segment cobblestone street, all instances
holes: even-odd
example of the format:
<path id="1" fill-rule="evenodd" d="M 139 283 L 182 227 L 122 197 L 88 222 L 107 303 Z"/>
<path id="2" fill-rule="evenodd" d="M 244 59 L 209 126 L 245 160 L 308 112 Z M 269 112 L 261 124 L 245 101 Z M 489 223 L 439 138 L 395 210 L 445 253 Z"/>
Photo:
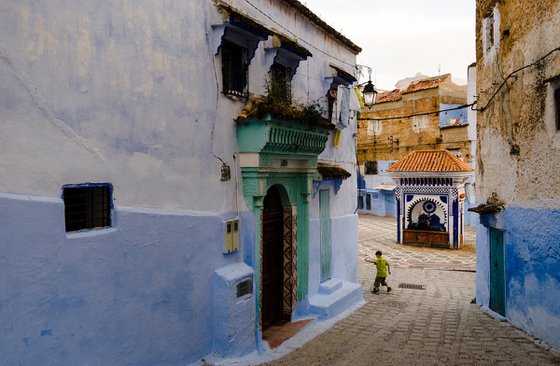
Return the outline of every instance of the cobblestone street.
<path id="1" fill-rule="evenodd" d="M 468 228 L 466 242 L 462 250 L 433 249 L 422 247 L 399 245 L 395 243 L 395 219 L 370 216 L 361 216 L 360 221 L 360 281 L 363 286 L 366 304 L 321 334 L 282 358 L 267 363 L 267 365 L 463 365 L 553 365 L 560 364 L 560 354 L 540 346 L 529 336 L 507 323 L 499 321 L 482 312 L 476 304 L 471 303 L 475 293 L 475 238 L 474 228 Z M 370 293 L 376 269 L 362 259 L 374 256 L 375 250 L 381 250 L 391 264 L 393 274 L 387 278 L 394 291 L 386 293 L 384 287 L 379 295 Z M 399 284 L 423 285 L 424 289 L 399 288 Z M 283 344 L 276 352 L 282 352 Z M 313 330 L 313 321 L 308 327 Z M 297 335 L 291 343 L 297 342 Z"/>

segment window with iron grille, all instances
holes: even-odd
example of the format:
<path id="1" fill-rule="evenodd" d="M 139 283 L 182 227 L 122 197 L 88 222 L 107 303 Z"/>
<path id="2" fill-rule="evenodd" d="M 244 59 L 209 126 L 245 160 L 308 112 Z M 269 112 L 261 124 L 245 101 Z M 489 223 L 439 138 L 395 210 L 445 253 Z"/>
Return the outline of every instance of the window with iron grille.
<path id="1" fill-rule="evenodd" d="M 65 210 L 65 222 L 66 232 L 98 228 L 111 227 L 111 184 L 100 184 L 98 185 L 72 185 L 63 187 L 63 198 Z"/>
<path id="2" fill-rule="evenodd" d="M 269 77 L 267 89 L 268 97 L 278 104 L 291 105 L 292 103 L 291 77 L 292 71 L 290 67 L 275 62 L 271 67 Z"/>
<path id="3" fill-rule="evenodd" d="M 248 49 L 232 42 L 224 40 L 221 47 L 222 62 L 223 94 L 241 97 L 248 97 Z"/>

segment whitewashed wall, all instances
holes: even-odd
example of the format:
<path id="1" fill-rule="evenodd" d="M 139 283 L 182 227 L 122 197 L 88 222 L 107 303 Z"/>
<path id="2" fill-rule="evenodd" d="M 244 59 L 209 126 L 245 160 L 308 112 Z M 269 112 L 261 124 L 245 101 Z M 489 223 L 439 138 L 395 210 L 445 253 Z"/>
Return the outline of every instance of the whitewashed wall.
<path id="1" fill-rule="evenodd" d="M 241 178 L 233 155 L 237 152 L 235 118 L 245 104 L 221 95 L 221 62 L 211 25 L 223 22 L 212 1 L 155 2 L 149 1 L 7 1 L 0 2 L 0 229 L 0 278 L 5 280 L 0 288 L 0 353 L 7 364 L 127 364 L 187 364 L 221 347 L 212 331 L 212 277 L 217 269 L 244 262 L 251 266 L 254 224 L 241 195 Z M 293 39 L 291 32 L 302 38 L 301 45 L 311 51 L 313 57 L 300 64 L 293 83 L 296 99 L 304 104 L 324 96 L 329 82 L 324 78 L 332 75 L 331 62 L 352 73 L 352 69 L 327 54 L 354 65 L 355 54 L 326 35 L 303 17 L 291 14 L 289 8 L 276 1 L 252 1 L 263 13 L 257 11 L 244 1 L 229 1 L 253 18 Z M 114 186 L 113 228 L 72 234 L 65 233 L 62 185 L 106 181 Z M 332 201 L 331 215 L 355 221 L 355 180 L 351 177 Z M 250 93 L 264 93 L 265 77 L 271 62 L 261 42 L 250 65 Z M 322 158 L 342 163 L 353 175 L 354 151 L 352 128 L 343 132 L 341 149 L 324 151 Z M 243 341 L 233 353 L 240 353 L 255 349 L 254 320 L 248 312 L 235 317 L 235 331 L 243 334 Z M 241 251 L 224 256 L 224 221 L 236 217 L 241 218 Z M 232 180 L 220 182 L 221 164 L 216 155 L 232 167 Z M 358 235 L 350 232 L 350 246 L 354 251 Z M 356 277 L 351 267 L 344 276 Z M 282 28 L 264 14 L 282 23 Z"/>

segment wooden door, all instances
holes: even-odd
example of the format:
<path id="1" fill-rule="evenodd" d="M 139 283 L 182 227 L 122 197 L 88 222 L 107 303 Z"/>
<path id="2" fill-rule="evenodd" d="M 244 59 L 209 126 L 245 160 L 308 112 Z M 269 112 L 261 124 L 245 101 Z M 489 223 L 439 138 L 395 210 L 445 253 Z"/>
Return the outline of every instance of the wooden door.
<path id="1" fill-rule="evenodd" d="M 263 247 L 262 280 L 262 326 L 263 330 L 269 327 L 282 318 L 283 290 L 283 208 L 280 195 L 277 189 L 272 187 L 268 192 L 264 200 L 263 213 Z"/>
<path id="2" fill-rule="evenodd" d="M 330 213 L 330 190 L 321 190 L 319 198 L 320 208 L 320 220 L 321 242 L 321 283 L 331 278 L 331 236 Z"/>
<path id="3" fill-rule="evenodd" d="M 503 235 L 503 231 L 492 228 L 490 228 L 490 309 L 504 316 L 505 316 L 505 259 Z"/>

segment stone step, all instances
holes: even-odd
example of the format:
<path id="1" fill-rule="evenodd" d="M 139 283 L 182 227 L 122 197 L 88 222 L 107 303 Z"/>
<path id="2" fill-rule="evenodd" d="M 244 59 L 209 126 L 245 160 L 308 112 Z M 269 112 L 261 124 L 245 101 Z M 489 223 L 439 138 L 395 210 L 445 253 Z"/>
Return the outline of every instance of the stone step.
<path id="1" fill-rule="evenodd" d="M 353 283 L 336 279 L 330 279 L 320 286 L 326 285 L 324 287 L 319 289 L 319 293 L 309 298 L 310 313 L 317 314 L 319 319 L 326 319 L 334 317 L 340 314 L 344 311 L 363 302 L 363 295 L 361 286 L 357 283 Z"/>
<path id="2" fill-rule="evenodd" d="M 343 286 L 343 281 L 338 279 L 332 279 L 332 278 L 322 283 L 321 284 L 319 288 L 319 293 L 327 295 L 331 294 L 339 289 Z"/>

